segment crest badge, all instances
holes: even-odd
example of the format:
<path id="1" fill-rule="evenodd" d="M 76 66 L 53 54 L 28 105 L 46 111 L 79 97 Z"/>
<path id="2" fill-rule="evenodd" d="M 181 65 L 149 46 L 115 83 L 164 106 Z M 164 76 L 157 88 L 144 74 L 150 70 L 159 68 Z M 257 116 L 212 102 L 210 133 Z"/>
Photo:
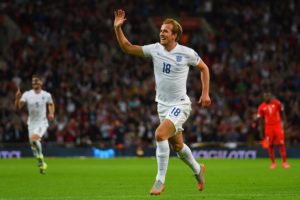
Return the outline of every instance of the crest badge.
<path id="1" fill-rule="evenodd" d="M 176 60 L 177 62 L 181 62 L 182 60 L 182 56 L 176 56 Z"/>

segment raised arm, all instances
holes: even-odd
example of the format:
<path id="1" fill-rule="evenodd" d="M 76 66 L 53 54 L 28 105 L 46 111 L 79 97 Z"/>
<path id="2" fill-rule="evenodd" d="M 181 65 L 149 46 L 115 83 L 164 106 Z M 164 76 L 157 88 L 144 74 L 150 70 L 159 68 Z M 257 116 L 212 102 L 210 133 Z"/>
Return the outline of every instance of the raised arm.
<path id="1" fill-rule="evenodd" d="M 209 70 L 206 64 L 201 60 L 197 66 L 198 69 L 200 70 L 201 74 L 202 89 L 202 93 L 200 98 L 198 102 L 200 105 L 206 107 L 210 105 L 211 104 L 211 100 L 209 96 L 209 87 L 210 77 Z"/>
<path id="2" fill-rule="evenodd" d="M 20 90 L 20 88 L 18 88 L 16 93 L 15 96 L 15 105 L 17 109 L 21 109 L 24 105 L 25 103 L 22 101 L 20 101 L 22 94 Z"/>
<path id="3" fill-rule="evenodd" d="M 143 51 L 141 46 L 131 44 L 125 36 L 121 28 L 125 20 L 126 20 L 125 15 L 125 11 L 123 10 L 118 10 L 114 12 L 115 16 L 114 24 L 114 28 L 116 36 L 116 37 L 121 48 L 125 53 L 137 56 L 144 56 Z"/>

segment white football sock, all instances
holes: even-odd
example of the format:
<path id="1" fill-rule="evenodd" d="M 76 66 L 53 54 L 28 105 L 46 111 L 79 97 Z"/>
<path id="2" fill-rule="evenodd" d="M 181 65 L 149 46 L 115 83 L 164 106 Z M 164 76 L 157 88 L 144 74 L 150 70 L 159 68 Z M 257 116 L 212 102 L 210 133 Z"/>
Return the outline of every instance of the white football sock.
<path id="1" fill-rule="evenodd" d="M 158 168 L 157 173 L 156 180 L 160 180 L 163 184 L 165 181 L 166 172 L 167 170 L 169 157 L 170 151 L 168 140 L 163 140 L 165 141 L 157 141 L 156 143 L 157 145 L 156 150 L 157 166 Z"/>
<path id="2" fill-rule="evenodd" d="M 33 153 L 35 156 L 35 157 L 39 158 L 37 157 L 42 157 L 43 159 L 42 149 L 41 142 L 39 141 L 32 141 L 31 143 L 31 147 L 33 151 Z"/>
<path id="3" fill-rule="evenodd" d="M 184 144 L 182 149 L 178 152 L 177 153 L 178 157 L 184 162 L 192 169 L 194 174 L 198 174 L 200 173 L 200 169 L 199 165 L 193 156 L 191 151 L 189 147 L 185 144 Z"/>
<path id="4" fill-rule="evenodd" d="M 37 157 L 37 151 L 35 146 L 31 141 L 30 143 L 33 154 L 34 157 Z"/>

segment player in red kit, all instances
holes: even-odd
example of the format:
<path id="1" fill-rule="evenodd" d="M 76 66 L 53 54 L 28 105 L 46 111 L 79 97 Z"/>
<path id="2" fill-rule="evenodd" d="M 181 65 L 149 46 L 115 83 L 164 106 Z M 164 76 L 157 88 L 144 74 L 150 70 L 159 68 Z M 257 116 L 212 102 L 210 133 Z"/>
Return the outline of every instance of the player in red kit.
<path id="1" fill-rule="evenodd" d="M 262 137 L 264 135 L 266 140 L 268 144 L 269 157 L 270 157 L 272 163 L 270 168 L 272 169 L 276 168 L 274 149 L 274 145 L 278 145 L 282 159 L 282 166 L 286 169 L 291 166 L 286 162 L 286 150 L 284 142 L 284 136 L 283 125 L 285 118 L 284 110 L 280 102 L 272 96 L 271 92 L 264 92 L 263 96 L 264 102 L 259 105 L 257 115 L 259 119 L 259 130 Z"/>

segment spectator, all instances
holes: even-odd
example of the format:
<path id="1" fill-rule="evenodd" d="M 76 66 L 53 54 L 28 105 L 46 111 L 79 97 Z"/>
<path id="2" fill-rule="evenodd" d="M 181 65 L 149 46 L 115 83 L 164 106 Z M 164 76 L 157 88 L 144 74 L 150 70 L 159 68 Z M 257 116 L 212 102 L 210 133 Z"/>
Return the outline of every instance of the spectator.
<path id="1" fill-rule="evenodd" d="M 99 144 L 106 138 L 112 144 L 116 117 L 124 124 L 124 146 L 136 145 L 135 141 L 141 140 L 144 145 L 152 145 L 153 135 L 158 122 L 155 106 L 153 102 L 155 90 L 151 62 L 144 64 L 142 60 L 122 54 L 113 36 L 112 24 L 114 4 L 108 1 L 63 1 L 56 2 L 37 1 L 9 1 L 0 3 L 3 9 L 1 14 L 12 25 L 4 26 L 0 19 L 0 34 L 7 36 L 8 31 L 15 30 L 16 36 L 1 42 L 0 49 L 6 49 L 5 54 L 0 55 L 0 142 L 25 142 L 26 128 L 26 114 L 17 112 L 11 104 L 14 95 L 13 88 L 22 82 L 23 90 L 30 88 L 30 76 L 36 72 L 42 72 L 45 84 L 45 88 L 51 93 L 58 108 L 56 121 L 50 126 L 45 142 L 52 143 L 73 145 L 82 145 L 82 140 Z M 234 131 L 235 140 L 242 141 L 257 139 L 257 131 L 251 113 L 260 103 L 261 84 L 268 83 L 273 85 L 277 95 L 285 107 L 288 124 L 286 132 L 287 145 L 300 145 L 299 113 L 300 85 L 300 23 L 294 19 L 299 18 L 300 3 L 294 0 L 282 1 L 229 1 L 225 0 L 213 1 L 198 1 L 193 4 L 182 1 L 173 6 L 154 1 L 149 6 L 146 1 L 134 1 L 124 0 L 123 6 L 130 15 L 124 28 L 134 43 L 143 44 L 156 41 L 155 34 L 144 30 L 154 30 L 156 22 L 151 19 L 175 16 L 181 18 L 202 16 L 200 26 L 189 29 L 184 28 L 188 45 L 195 49 L 211 69 L 212 81 L 211 89 L 213 104 L 208 113 L 196 107 L 186 125 L 188 143 L 213 141 L 224 142 L 228 139 L 227 135 Z M 189 76 L 188 95 L 198 100 L 200 87 L 197 81 L 199 75 L 196 70 L 191 70 Z M 142 124 L 146 129 L 143 135 L 139 133 L 139 124 L 141 120 L 150 124 Z M 103 124 L 106 120 L 105 126 L 111 127 L 107 134 Z M 166 11 L 164 16 L 160 16 L 162 11 Z M 141 31 L 145 37 L 140 37 Z"/>

